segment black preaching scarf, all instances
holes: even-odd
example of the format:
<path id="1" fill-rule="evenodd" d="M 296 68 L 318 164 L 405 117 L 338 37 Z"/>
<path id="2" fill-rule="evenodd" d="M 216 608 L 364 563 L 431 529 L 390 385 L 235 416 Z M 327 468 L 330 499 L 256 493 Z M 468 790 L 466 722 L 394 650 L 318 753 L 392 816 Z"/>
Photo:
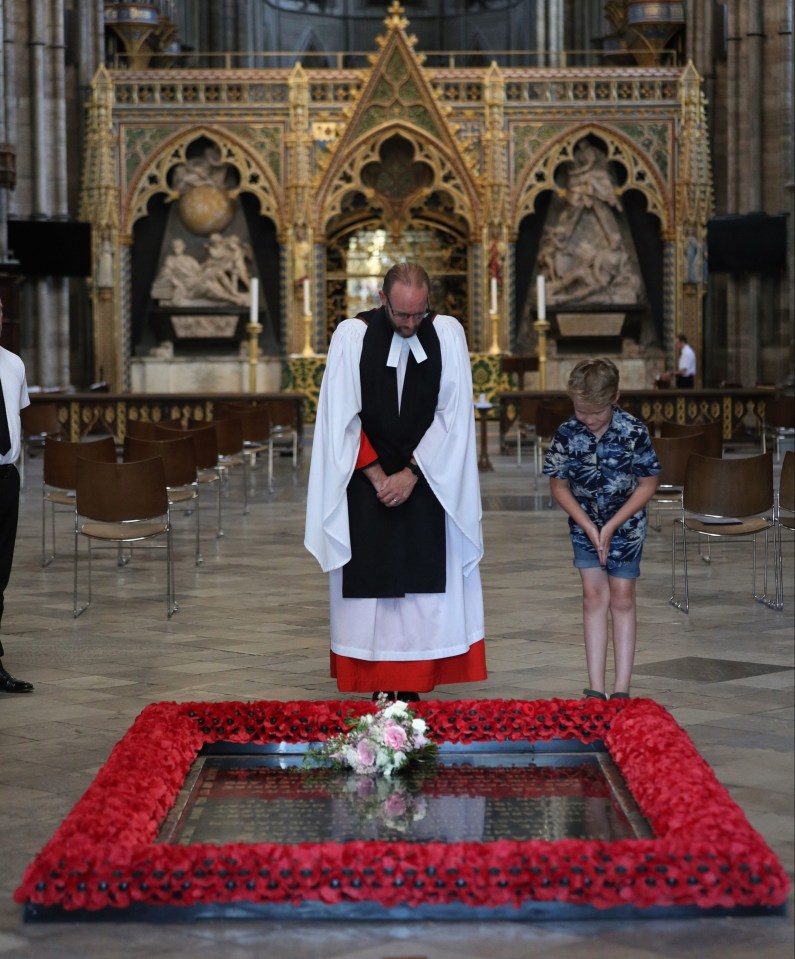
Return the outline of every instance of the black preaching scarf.
<path id="1" fill-rule="evenodd" d="M 354 472 L 347 491 L 352 558 L 343 568 L 343 598 L 401 597 L 408 593 L 443 593 L 446 587 L 445 564 L 445 516 L 443 508 L 424 479 L 419 480 L 406 503 L 392 508 L 381 505 L 371 484 L 361 470 Z M 441 350 L 431 315 L 421 323 L 416 334 L 428 358 L 420 364 L 409 353 L 399 410 L 396 368 L 386 366 L 394 332 L 385 311 L 385 307 L 358 315 L 369 325 L 363 341 L 360 365 L 362 400 L 361 420 L 363 429 L 375 451 L 385 472 L 390 475 L 406 467 L 419 441 L 433 422 L 441 381 Z"/>

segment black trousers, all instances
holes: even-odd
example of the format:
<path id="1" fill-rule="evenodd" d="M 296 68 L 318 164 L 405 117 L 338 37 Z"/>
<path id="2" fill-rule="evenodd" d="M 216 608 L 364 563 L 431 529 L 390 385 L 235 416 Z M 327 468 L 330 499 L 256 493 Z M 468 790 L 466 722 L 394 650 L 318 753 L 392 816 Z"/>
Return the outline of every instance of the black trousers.
<path id="1" fill-rule="evenodd" d="M 690 376 L 676 374 L 676 385 L 677 389 L 694 388 L 694 376 L 690 375 Z"/>
<path id="2" fill-rule="evenodd" d="M 4 604 L 4 593 L 10 578 L 17 530 L 19 506 L 20 478 L 17 469 L 14 465 L 0 466 L 0 623 L 2 619 Z M 0 658 L 5 654 L 0 640 Z"/>

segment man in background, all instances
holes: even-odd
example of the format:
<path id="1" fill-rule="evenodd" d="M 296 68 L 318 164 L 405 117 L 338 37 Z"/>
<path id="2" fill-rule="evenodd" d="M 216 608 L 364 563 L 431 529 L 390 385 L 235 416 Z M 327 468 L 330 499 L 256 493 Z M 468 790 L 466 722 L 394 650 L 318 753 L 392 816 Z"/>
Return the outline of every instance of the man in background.
<path id="1" fill-rule="evenodd" d="M 694 388 L 696 369 L 696 356 L 694 351 L 688 342 L 687 337 L 683 334 L 678 334 L 676 341 L 679 352 L 676 374 L 676 384 L 677 388 Z"/>

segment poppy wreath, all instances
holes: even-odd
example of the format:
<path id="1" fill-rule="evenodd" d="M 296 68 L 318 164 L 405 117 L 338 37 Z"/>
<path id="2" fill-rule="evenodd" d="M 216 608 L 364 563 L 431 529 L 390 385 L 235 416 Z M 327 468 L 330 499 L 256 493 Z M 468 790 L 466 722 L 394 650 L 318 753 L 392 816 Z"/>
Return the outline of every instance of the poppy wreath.
<path id="1" fill-rule="evenodd" d="M 653 831 L 653 839 L 462 842 L 245 843 L 180 845 L 156 842 L 159 829 L 203 746 L 218 743 L 317 743 L 344 732 L 352 718 L 376 707 L 365 701 L 156 703 L 143 710 L 66 819 L 28 868 L 13 898 L 19 903 L 73 910 L 123 909 L 136 904 L 171 906 L 242 902 L 279 905 L 376 903 L 386 907 L 453 904 L 490 908 L 539 902 L 558 902 L 599 908 L 693 906 L 705 909 L 778 908 L 786 902 L 790 882 L 778 860 L 670 714 L 651 700 L 610 701 L 553 699 L 548 701 L 486 700 L 417 703 L 414 711 L 427 722 L 429 740 L 445 743 L 575 740 L 585 743 L 603 742 Z"/>

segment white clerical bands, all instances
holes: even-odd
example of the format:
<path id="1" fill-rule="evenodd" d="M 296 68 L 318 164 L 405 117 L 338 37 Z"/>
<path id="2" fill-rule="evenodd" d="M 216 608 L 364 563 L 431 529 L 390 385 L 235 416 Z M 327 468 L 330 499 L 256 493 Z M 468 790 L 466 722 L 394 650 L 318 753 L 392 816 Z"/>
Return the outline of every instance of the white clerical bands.
<path id="1" fill-rule="evenodd" d="M 427 355 L 415 334 L 407 338 L 402 337 L 395 331 L 392 341 L 386 364 L 389 367 L 397 367 L 400 354 L 403 350 L 410 349 L 417 363 L 421 363 L 427 359 Z"/>

